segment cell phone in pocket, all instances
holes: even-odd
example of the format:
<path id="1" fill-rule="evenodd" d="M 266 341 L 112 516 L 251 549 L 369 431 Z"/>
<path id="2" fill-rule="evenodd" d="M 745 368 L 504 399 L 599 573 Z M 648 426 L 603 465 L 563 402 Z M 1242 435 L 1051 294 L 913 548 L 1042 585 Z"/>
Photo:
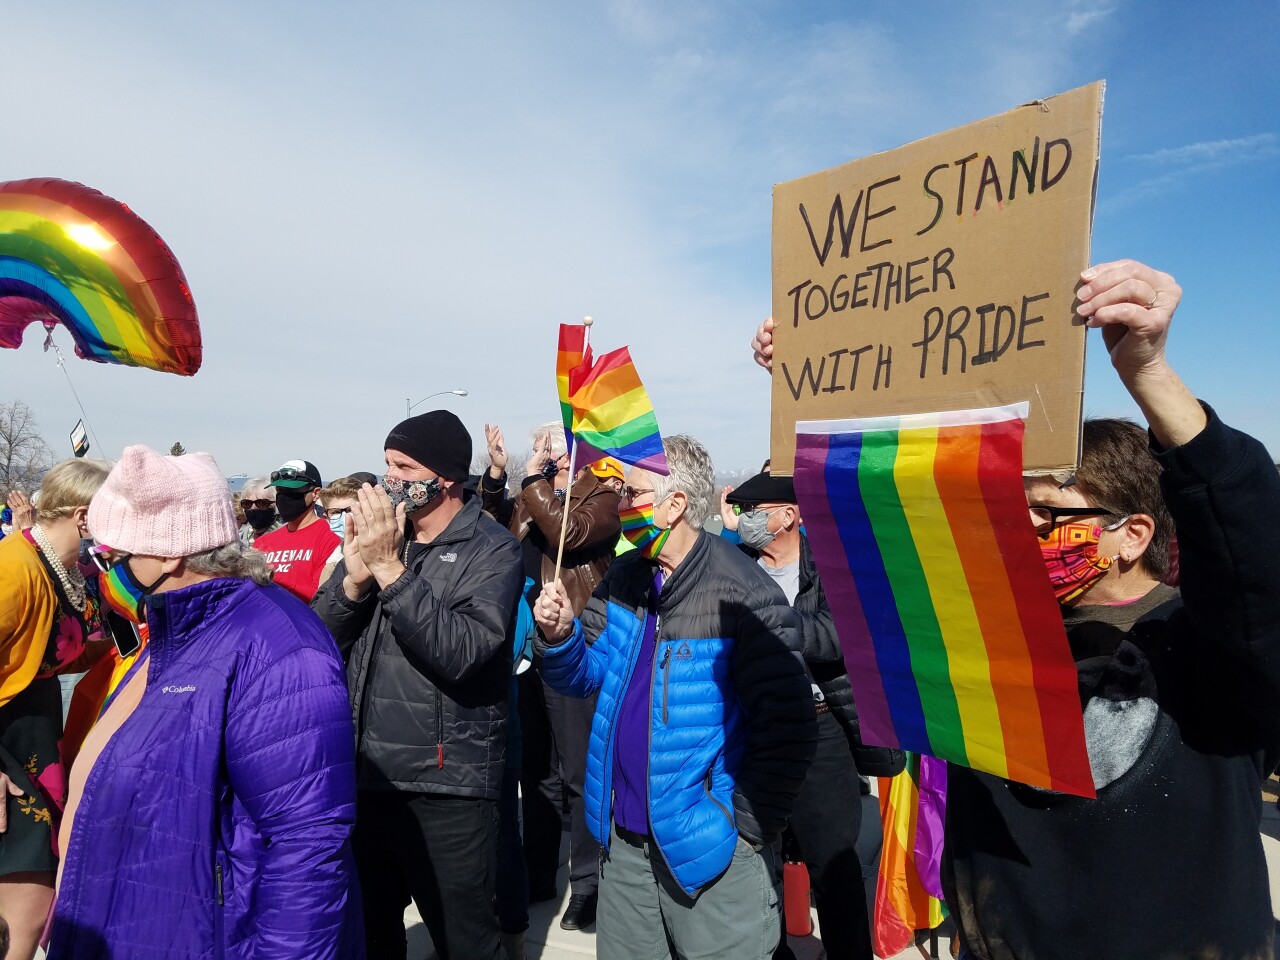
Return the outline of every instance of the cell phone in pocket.
<path id="1" fill-rule="evenodd" d="M 126 658 L 137 652 L 141 645 L 141 639 L 137 625 L 109 609 L 103 609 L 103 623 L 106 632 L 111 638 L 121 659 Z"/>

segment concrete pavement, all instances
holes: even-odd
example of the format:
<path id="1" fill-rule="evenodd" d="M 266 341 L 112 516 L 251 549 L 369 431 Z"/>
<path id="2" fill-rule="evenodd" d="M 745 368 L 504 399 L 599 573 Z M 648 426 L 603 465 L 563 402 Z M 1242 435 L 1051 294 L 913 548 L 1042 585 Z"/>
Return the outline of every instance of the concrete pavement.
<path id="1" fill-rule="evenodd" d="M 568 901 L 567 872 L 562 865 L 559 883 L 564 892 L 557 900 L 530 906 L 530 928 L 526 935 L 528 960 L 582 960 L 596 957 L 594 930 L 580 931 L 561 931 L 558 921 Z M 415 909 L 411 906 L 405 918 L 409 934 L 409 960 L 424 960 L 432 955 L 430 941 Z M 1274 914 L 1280 918 L 1280 841 L 1264 833 L 1262 839 L 1270 873 L 1270 886 Z M 810 937 L 789 939 L 797 960 L 826 960 L 819 938 L 814 914 L 815 931 Z M 1273 833 L 1280 834 L 1280 812 L 1270 803 L 1263 817 Z M 896 956 L 895 960 L 918 960 L 923 955 L 913 947 Z M 950 957 L 948 939 L 940 936 L 938 956 L 944 960 Z"/>

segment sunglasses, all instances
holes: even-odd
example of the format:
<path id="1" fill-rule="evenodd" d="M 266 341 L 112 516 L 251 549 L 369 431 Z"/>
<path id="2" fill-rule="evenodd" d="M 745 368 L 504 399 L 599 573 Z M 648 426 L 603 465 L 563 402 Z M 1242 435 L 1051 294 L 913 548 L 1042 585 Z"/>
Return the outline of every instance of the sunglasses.
<path id="1" fill-rule="evenodd" d="M 283 480 L 303 480 L 310 484 L 314 485 L 313 479 L 304 472 L 292 467 L 284 467 L 274 471 L 269 475 L 272 482 Z"/>
<path id="2" fill-rule="evenodd" d="M 1100 516 L 1110 516 L 1113 512 L 1101 507 L 1090 507 L 1062 508 L 1043 505 L 1029 505 L 1029 512 L 1038 534 L 1042 539 L 1046 539 L 1055 527 L 1064 519 L 1079 517 Z"/>
<path id="3" fill-rule="evenodd" d="M 240 502 L 242 509 L 270 509 L 275 507 L 275 501 L 263 498 L 265 499 L 242 499 Z"/>
<path id="4" fill-rule="evenodd" d="M 105 573 L 109 572 L 113 566 L 127 558 L 128 554 L 116 552 L 111 547 L 103 545 L 95 545 L 88 550 L 89 557 L 100 572 Z"/>
<path id="5" fill-rule="evenodd" d="M 643 496 L 656 493 L 653 488 L 639 489 L 624 485 L 621 494 L 624 500 L 631 502 Z"/>

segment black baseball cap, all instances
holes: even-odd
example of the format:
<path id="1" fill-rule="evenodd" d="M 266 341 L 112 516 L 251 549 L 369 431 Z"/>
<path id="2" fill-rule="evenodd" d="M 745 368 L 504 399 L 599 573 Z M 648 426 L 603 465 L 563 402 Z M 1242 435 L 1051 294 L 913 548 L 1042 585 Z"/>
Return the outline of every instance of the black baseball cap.
<path id="1" fill-rule="evenodd" d="M 286 489 L 296 490 L 323 486 L 318 469 L 308 461 L 295 459 L 287 461 L 279 468 L 271 472 L 269 486 Z"/>
<path id="2" fill-rule="evenodd" d="M 793 478 L 786 476 L 774 477 L 766 471 L 752 477 L 731 491 L 725 499 L 729 504 L 750 505 L 765 503 L 785 503 L 794 504 L 798 502 L 794 492 Z"/>

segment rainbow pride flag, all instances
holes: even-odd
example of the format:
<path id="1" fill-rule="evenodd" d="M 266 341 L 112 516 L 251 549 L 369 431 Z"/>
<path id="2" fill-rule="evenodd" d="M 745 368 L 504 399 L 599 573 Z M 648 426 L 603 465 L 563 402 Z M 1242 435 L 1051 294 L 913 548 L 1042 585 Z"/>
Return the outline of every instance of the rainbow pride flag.
<path id="1" fill-rule="evenodd" d="M 1076 670 L 1026 508 L 1022 484 L 1022 444 L 1027 404 L 912 416 L 798 422 L 794 482 L 811 544 L 832 608 L 866 740 L 924 754 L 1039 787 L 1089 797 L 1095 795 L 1085 744 Z"/>
<path id="2" fill-rule="evenodd" d="M 892 957 L 906 949 L 914 940 L 916 931 L 936 928 L 945 917 L 939 879 L 941 830 L 945 814 L 945 764 L 933 758 L 908 753 L 906 770 L 894 778 L 879 778 L 879 800 L 883 832 L 883 842 L 874 903 L 872 933 L 873 950 L 879 957 Z"/>
<path id="3" fill-rule="evenodd" d="M 587 340 L 587 327 L 582 324 L 560 324 L 556 367 L 557 389 L 565 431 L 567 448 L 572 448 L 574 443 L 573 430 L 573 409 L 570 399 L 570 372 L 584 364 L 590 366 L 592 355 Z M 586 463 L 579 461 L 580 466 Z"/>
<path id="4" fill-rule="evenodd" d="M 569 371 L 568 398 L 572 414 L 571 433 L 579 444 L 578 465 L 585 465 L 608 455 L 621 461 L 658 474 L 667 475 L 668 467 L 655 412 L 627 348 L 623 347 L 602 355 L 593 362 L 589 350 L 582 363 Z"/>

